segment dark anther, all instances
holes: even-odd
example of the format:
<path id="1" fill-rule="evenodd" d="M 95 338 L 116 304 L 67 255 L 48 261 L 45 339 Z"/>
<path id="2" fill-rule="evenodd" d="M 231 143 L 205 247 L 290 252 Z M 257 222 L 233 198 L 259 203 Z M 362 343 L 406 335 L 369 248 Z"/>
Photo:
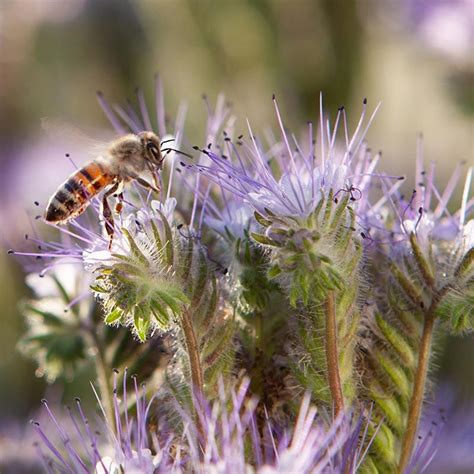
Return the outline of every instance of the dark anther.
<path id="1" fill-rule="evenodd" d="M 272 100 L 275 100 L 276 97 L 274 93 L 272 95 Z"/>
<path id="2" fill-rule="evenodd" d="M 232 140 L 228 137 L 225 137 L 224 141 L 229 142 Z"/>
<path id="3" fill-rule="evenodd" d="M 113 390 L 113 394 L 116 395 L 117 394 L 117 390 L 115 387 Z"/>
<path id="4" fill-rule="evenodd" d="M 364 232 L 360 232 L 362 233 L 360 234 L 363 239 L 366 239 L 367 237 L 365 233 Z"/>
<path id="5" fill-rule="evenodd" d="M 404 180 L 406 178 L 403 176 L 401 176 L 396 179 L 400 180 Z"/>
<path id="6" fill-rule="evenodd" d="M 238 136 L 238 138 L 239 140 L 243 138 L 243 134 L 242 134 Z"/>
<path id="7" fill-rule="evenodd" d="M 367 103 L 367 98 L 364 98 L 363 100 L 363 104 L 366 105 Z"/>
<path id="8" fill-rule="evenodd" d="M 12 255 L 10 254 L 14 254 L 14 250 L 10 249 L 7 251 L 7 254 Z"/>
<path id="9" fill-rule="evenodd" d="M 26 239 L 24 240 L 28 240 L 29 237 L 28 234 L 25 234 L 24 238 Z"/>
<path id="10" fill-rule="evenodd" d="M 70 157 L 70 154 L 68 153 L 65 154 L 66 157 Z"/>
<path id="11" fill-rule="evenodd" d="M 76 397 L 74 398 L 75 402 L 80 403 L 81 401 L 79 397 Z"/>
<path id="12" fill-rule="evenodd" d="M 119 370 L 117 368 L 113 368 L 113 372 L 116 374 L 119 374 Z"/>
<path id="13" fill-rule="evenodd" d="M 41 215 L 37 215 L 36 217 L 35 215 L 35 220 L 39 220 L 41 217 Z"/>
<path id="14" fill-rule="evenodd" d="M 223 134 L 225 136 L 227 136 L 228 135 L 226 131 L 224 129 Z"/>
<path id="15" fill-rule="evenodd" d="M 180 164 L 182 167 L 185 167 L 186 165 L 187 164 L 181 161 Z"/>
<path id="16" fill-rule="evenodd" d="M 39 206 L 39 202 L 38 201 L 34 201 L 34 204 L 37 206 Z"/>
<path id="17" fill-rule="evenodd" d="M 182 228 L 183 226 L 183 224 L 179 224 L 177 227 L 178 230 Z"/>
<path id="18" fill-rule="evenodd" d="M 38 260 L 42 259 L 42 256 L 36 256 L 36 260 Z"/>
<path id="19" fill-rule="evenodd" d="M 199 147 L 196 145 L 192 147 L 194 150 L 199 150 Z"/>
<path id="20" fill-rule="evenodd" d="M 221 156 L 222 158 L 227 160 L 228 158 L 226 155 L 222 154 Z"/>
<path id="21" fill-rule="evenodd" d="M 212 145 L 212 143 L 209 143 L 207 146 L 208 149 L 211 149 Z"/>
<path id="22" fill-rule="evenodd" d="M 43 398 L 43 399 L 40 400 L 42 404 L 47 404 L 47 400 Z"/>

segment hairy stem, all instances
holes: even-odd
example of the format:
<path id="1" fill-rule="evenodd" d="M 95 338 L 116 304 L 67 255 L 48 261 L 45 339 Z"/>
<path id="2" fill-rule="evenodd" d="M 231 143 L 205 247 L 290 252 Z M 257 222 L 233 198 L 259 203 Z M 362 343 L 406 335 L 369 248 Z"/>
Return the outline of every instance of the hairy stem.
<path id="1" fill-rule="evenodd" d="M 399 472 L 403 474 L 408 464 L 411 456 L 420 418 L 429 364 L 431 350 L 433 331 L 435 319 L 433 311 L 429 311 L 425 316 L 423 329 L 419 352 L 417 369 L 415 375 L 413 391 L 412 397 L 410 403 L 408 415 L 407 426 L 402 443 L 402 450 L 399 465 Z"/>
<path id="2" fill-rule="evenodd" d="M 254 314 L 255 347 L 253 366 L 251 370 L 252 375 L 251 378 L 251 384 L 252 392 L 256 394 L 259 398 L 259 400 L 264 402 L 264 389 L 263 385 L 264 375 L 263 376 L 265 365 L 264 357 L 263 334 L 263 316 L 261 312 L 257 310 Z"/>
<path id="3" fill-rule="evenodd" d="M 325 328 L 326 356 L 329 386 L 334 406 L 335 416 L 337 416 L 344 408 L 344 403 L 340 378 L 338 357 L 337 340 L 337 330 L 334 292 L 330 291 L 327 296 L 325 304 L 326 322 Z"/>
<path id="4" fill-rule="evenodd" d="M 182 322 L 182 327 L 189 359 L 191 374 L 192 388 L 194 395 L 199 403 L 201 403 L 204 392 L 203 374 L 199 350 L 196 337 L 188 309 L 184 309 L 181 320 Z M 196 423 L 200 439 L 204 441 L 204 429 L 200 417 L 195 413 Z"/>

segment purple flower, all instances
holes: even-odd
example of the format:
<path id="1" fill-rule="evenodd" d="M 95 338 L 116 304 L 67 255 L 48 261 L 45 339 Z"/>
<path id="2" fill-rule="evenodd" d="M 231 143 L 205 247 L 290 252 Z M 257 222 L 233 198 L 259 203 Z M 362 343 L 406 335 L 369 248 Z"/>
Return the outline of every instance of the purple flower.
<path id="1" fill-rule="evenodd" d="M 70 420 L 68 429 L 53 412 L 44 399 L 43 404 L 50 418 L 50 426 L 43 427 L 43 423 L 33 422 L 43 446 L 40 453 L 48 472 L 94 472 L 98 473 L 133 472 L 147 474 L 158 472 L 168 472 L 174 464 L 169 452 L 171 438 L 164 435 L 160 440 L 156 435 L 149 436 L 147 429 L 147 422 L 154 396 L 148 402 L 144 396 L 145 386 L 139 387 L 136 378 L 132 376 L 132 382 L 134 395 L 130 397 L 127 386 L 127 376 L 125 372 L 122 390 L 118 387 L 117 374 L 115 374 L 113 403 L 114 409 L 114 420 L 108 419 L 98 398 L 101 414 L 97 430 L 86 416 L 80 400 L 75 398 L 76 410 L 67 409 Z M 136 407 L 136 416 L 128 416 L 129 403 Z"/>
<path id="2" fill-rule="evenodd" d="M 267 474 L 290 472 L 307 473 L 333 472 L 338 473 L 353 472 L 361 466 L 367 447 L 364 440 L 370 445 L 370 440 L 366 438 L 365 419 L 342 415 L 329 424 L 319 417 L 317 409 L 311 406 L 309 394 L 303 397 L 296 422 L 292 427 L 276 427 L 268 417 L 262 423 L 257 416 L 257 400 L 248 395 L 249 380 L 245 379 L 232 390 L 226 389 L 220 382 L 218 398 L 212 403 L 205 400 L 195 401 L 198 416 L 204 429 L 204 438 L 200 438 L 195 418 L 176 404 L 174 409 L 161 414 L 165 419 L 159 419 L 155 428 L 150 429 L 149 418 L 155 409 L 154 398 L 146 399 L 144 386 L 139 387 L 135 377 L 132 381 L 134 396 L 128 394 L 125 373 L 123 389 L 118 389 L 116 376 L 114 392 L 114 420 L 107 419 L 104 410 L 98 423 L 100 435 L 86 417 L 80 401 L 76 399 L 77 410 L 68 409 L 71 425 L 67 428 L 55 415 L 45 400 L 43 403 L 53 425 L 50 429 L 43 428 L 43 423 L 33 423 L 42 442 L 40 453 L 49 471 L 89 472 L 94 468 L 96 473 L 135 472 L 139 473 L 186 472 L 199 467 L 200 472 L 245 474 L 252 472 Z M 131 404 L 136 407 L 136 416 L 129 415 L 126 408 Z M 362 439 L 362 446 L 358 445 L 358 439 Z"/>
<path id="3" fill-rule="evenodd" d="M 408 198 L 401 193 L 397 184 L 393 185 L 385 179 L 381 179 L 382 189 L 382 196 L 369 206 L 365 215 L 365 228 L 367 236 L 382 243 L 387 242 L 404 245 L 411 233 L 415 233 L 420 244 L 425 247 L 430 243 L 452 242 L 467 250 L 474 244 L 474 235 L 473 222 L 470 218 L 474 209 L 474 199 L 470 193 L 473 169 L 469 168 L 465 176 L 464 184 L 461 179 L 462 164 L 458 165 L 449 180 L 444 190 L 437 189 L 435 175 L 435 166 L 432 162 L 427 170 L 425 169 L 420 140 L 417 156 L 415 174 L 416 186 Z M 453 214 L 450 210 L 453 206 L 451 201 L 454 191 L 460 187 L 462 191 L 461 205 Z"/>
<path id="4" fill-rule="evenodd" d="M 321 130 L 319 136 L 319 151 L 315 147 L 313 124 L 309 123 L 304 143 L 299 141 L 294 134 L 289 134 L 284 127 L 275 98 L 274 101 L 277 117 L 281 132 L 281 141 L 270 136 L 268 147 L 264 147 L 260 140 L 254 136 L 249 124 L 249 142 L 241 136 L 235 142 L 227 132 L 224 139 L 227 145 L 226 154 L 217 152 L 213 147 L 201 150 L 208 159 L 201 159 L 200 164 L 190 166 L 214 183 L 223 194 L 227 191 L 262 214 L 269 212 L 281 216 L 306 217 L 315 209 L 323 197 L 328 197 L 331 191 L 340 200 L 344 194 L 349 194 L 356 208 L 362 213 L 366 202 L 366 195 L 369 190 L 379 156 L 372 157 L 364 142 L 365 135 L 376 110 L 365 125 L 366 107 L 365 101 L 362 115 L 357 128 L 350 139 L 347 129 L 346 116 L 344 108 L 339 109 L 333 128 L 321 109 Z M 339 134 L 343 135 L 344 146 L 340 144 L 337 138 Z"/>

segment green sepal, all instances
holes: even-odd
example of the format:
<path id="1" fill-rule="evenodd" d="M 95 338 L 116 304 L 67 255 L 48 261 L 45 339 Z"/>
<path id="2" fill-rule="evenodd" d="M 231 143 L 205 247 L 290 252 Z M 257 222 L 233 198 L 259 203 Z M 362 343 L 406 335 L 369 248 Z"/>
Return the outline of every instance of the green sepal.
<path id="1" fill-rule="evenodd" d="M 254 213 L 255 218 L 259 224 L 260 224 L 264 227 L 269 227 L 272 223 L 273 222 L 269 220 L 256 211 Z"/>
<path id="2" fill-rule="evenodd" d="M 278 243 L 272 239 L 261 234 L 251 232 L 251 236 L 256 242 L 261 244 L 263 245 L 267 245 L 277 247 Z"/>
<path id="3" fill-rule="evenodd" d="M 109 325 L 113 324 L 122 318 L 123 314 L 122 310 L 119 308 L 114 308 L 105 318 L 105 323 Z"/>

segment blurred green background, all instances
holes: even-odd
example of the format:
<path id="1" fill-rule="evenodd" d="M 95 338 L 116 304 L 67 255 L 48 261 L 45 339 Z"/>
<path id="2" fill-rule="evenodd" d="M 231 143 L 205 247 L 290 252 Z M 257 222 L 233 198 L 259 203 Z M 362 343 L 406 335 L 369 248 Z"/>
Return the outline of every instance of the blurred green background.
<path id="1" fill-rule="evenodd" d="M 423 132 L 426 161 L 437 161 L 438 185 L 445 184 L 455 163 L 464 160 L 473 164 L 474 70 L 472 46 L 474 13 L 470 1 L 436 1 L 272 0 L 163 0 L 159 1 L 65 0 L 3 0 L 0 4 L 0 199 L 1 243 L 5 250 L 19 242 L 28 227 L 28 212 L 33 213 L 33 199 L 44 201 L 71 168 L 63 154 L 70 151 L 67 139 L 60 137 L 56 141 L 46 137 L 40 126 L 41 117 L 48 116 L 73 124 L 98 135 L 109 126 L 95 99 L 95 90 L 102 89 L 108 98 L 119 101 L 133 96 L 136 85 L 142 86 L 149 101 L 153 100 L 153 74 L 158 71 L 163 79 L 167 108 L 173 112 L 182 100 L 189 105 L 188 131 L 198 141 L 206 112 L 201 97 L 205 92 L 212 102 L 221 90 L 233 104 L 237 115 L 249 118 L 255 129 L 261 130 L 267 125 L 276 126 L 271 96 L 276 92 L 287 126 L 297 131 L 310 119 L 317 119 L 320 90 L 332 117 L 340 104 L 346 106 L 352 125 L 358 118 L 364 96 L 372 107 L 382 100 L 382 107 L 367 137 L 372 148 L 384 150 L 382 168 L 397 174 L 410 174 L 414 168 L 417 133 Z M 21 267 L 3 251 L 0 256 L 0 424 L 20 426 L 33 415 L 47 386 L 35 376 L 35 366 L 21 358 L 14 348 L 24 326 L 17 305 L 26 292 Z M 448 341 L 444 358 L 439 359 L 440 377 L 449 381 L 462 396 L 473 397 L 474 346 L 471 339 Z M 87 373 L 66 387 L 66 396 L 89 393 Z"/>

